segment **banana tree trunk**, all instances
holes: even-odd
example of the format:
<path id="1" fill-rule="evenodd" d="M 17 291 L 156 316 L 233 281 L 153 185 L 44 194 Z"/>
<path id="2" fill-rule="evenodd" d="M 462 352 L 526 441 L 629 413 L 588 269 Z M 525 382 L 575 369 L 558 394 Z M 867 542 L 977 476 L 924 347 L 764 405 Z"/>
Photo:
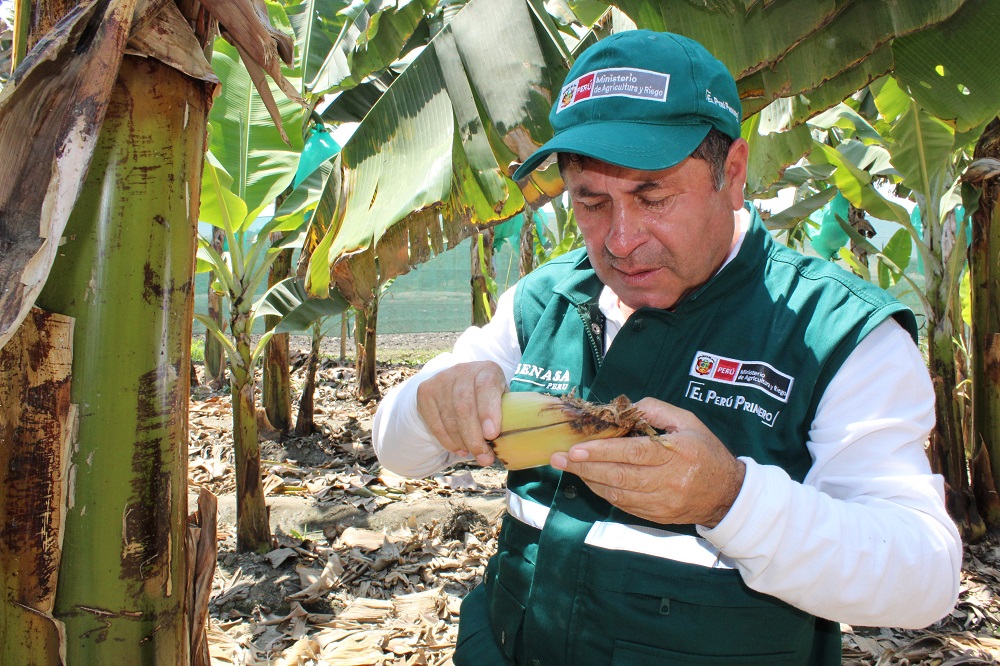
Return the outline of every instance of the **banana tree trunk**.
<path id="1" fill-rule="evenodd" d="M 218 390 L 224 385 L 226 364 L 225 353 L 221 343 L 217 338 L 206 331 L 205 336 L 205 383 L 209 384 L 212 388 Z M 209 280 L 207 310 L 208 317 L 217 323 L 222 331 L 226 331 L 226 320 L 223 315 L 223 310 L 222 306 L 223 298 L 213 287 L 215 280 L 215 273 L 209 272 Z M 224 250 L 225 236 L 225 230 L 218 228 L 214 228 L 212 244 L 217 253 L 221 256 Z"/>
<path id="2" fill-rule="evenodd" d="M 154 60 L 125 56 L 92 164 L 65 233 L 66 239 L 38 302 L 39 307 L 75 318 L 71 401 L 80 406 L 78 437 L 74 451 L 55 614 L 66 626 L 68 664 L 187 664 L 189 658 L 184 586 L 186 572 L 187 418 L 195 239 L 207 114 L 212 88 Z"/>
<path id="3" fill-rule="evenodd" d="M 322 338 L 321 324 L 317 323 L 313 325 L 311 344 L 306 370 L 306 375 L 301 394 L 295 430 L 295 434 L 299 436 L 307 436 L 315 432 L 314 413 L 314 399 L 320 349 Z"/>
<path id="4" fill-rule="evenodd" d="M 967 472 L 967 457 L 962 430 L 962 417 L 955 391 L 958 386 L 954 340 L 956 333 L 953 320 L 949 316 L 949 292 L 942 265 L 940 261 L 926 267 L 926 292 L 930 307 L 927 317 L 928 343 L 928 363 L 935 393 L 936 424 L 930 438 L 930 457 L 934 470 L 943 475 L 946 485 L 946 506 L 966 540 L 982 535 L 983 527 L 975 507 Z M 927 215 L 925 238 L 934 257 L 945 256 L 942 247 L 944 239 L 942 222 L 933 215 Z"/>
<path id="5" fill-rule="evenodd" d="M 994 178 L 984 184 L 977 211 L 973 215 L 972 244 L 970 254 L 972 317 L 971 354 L 972 358 L 973 416 L 972 420 L 973 442 L 984 447 L 988 457 L 992 473 L 993 489 L 986 489 L 981 482 L 976 486 L 977 495 L 988 498 L 980 503 L 985 521 L 992 528 L 1000 528 L 1000 509 L 997 505 L 996 488 L 1000 488 L 1000 268 L 995 259 L 1000 252 L 1000 208 L 996 205 L 1000 194 L 1000 179 Z M 978 142 L 973 157 L 1000 159 L 1000 117 L 989 124 Z"/>
<path id="6" fill-rule="evenodd" d="M 356 396 L 362 402 L 367 402 L 379 399 L 381 396 L 377 381 L 376 364 L 376 331 L 378 307 L 378 299 L 374 298 L 369 305 L 356 311 L 355 322 L 356 352 L 356 374 L 358 383 Z"/>
<path id="7" fill-rule="evenodd" d="M 848 223 L 853 228 L 866 239 L 870 239 L 874 237 L 876 232 L 874 228 L 867 219 L 865 211 L 849 204 Z M 869 264 L 868 252 L 852 240 L 850 249 L 860 265 L 867 267 Z"/>
<path id="8" fill-rule="evenodd" d="M 289 336 L 286 332 L 273 336 L 267 344 L 264 358 L 262 403 L 269 421 L 273 427 L 286 433 L 291 427 L 291 387 L 289 365 Z M 292 249 L 280 251 L 269 272 L 268 286 L 271 287 L 290 276 L 292 264 Z M 280 317 L 267 315 L 265 319 L 266 330 L 271 331 L 280 321 Z M 271 233 L 271 242 L 277 242 L 283 238 L 283 233 Z"/>
<path id="9" fill-rule="evenodd" d="M 523 210 L 523 224 L 520 232 L 519 255 L 519 274 L 522 278 L 531 272 L 534 267 L 534 213 L 532 208 L 526 205 Z"/>
<path id="10" fill-rule="evenodd" d="M 5 639 L 0 644 L 0 663 L 54 666 L 64 663 L 66 627 L 52 616 L 59 570 L 66 502 L 69 461 L 78 407 L 70 402 L 72 358 L 73 319 L 33 308 L 12 339 L 0 351 L 0 471 L 0 514 L 4 517 L 0 532 L 0 591 L 7 602 L 0 605 L 0 631 Z"/>
<path id="11" fill-rule="evenodd" d="M 237 364 L 231 367 L 231 390 L 236 476 L 237 551 L 266 553 L 271 549 L 269 519 L 263 493 L 254 383 L 255 372 L 251 360 L 251 325 L 247 303 L 234 304 L 231 322 L 235 345 L 238 355 Z"/>
<path id="12" fill-rule="evenodd" d="M 341 317 L 340 353 L 339 359 L 342 364 L 346 358 L 346 342 L 348 334 L 348 314 L 345 312 Z"/>
<path id="13" fill-rule="evenodd" d="M 489 228 L 474 235 L 471 247 L 471 276 L 472 306 L 472 322 L 474 326 L 482 326 L 489 322 L 496 307 L 496 296 L 490 288 L 490 283 L 495 284 L 495 269 L 493 257 L 494 228 Z"/>

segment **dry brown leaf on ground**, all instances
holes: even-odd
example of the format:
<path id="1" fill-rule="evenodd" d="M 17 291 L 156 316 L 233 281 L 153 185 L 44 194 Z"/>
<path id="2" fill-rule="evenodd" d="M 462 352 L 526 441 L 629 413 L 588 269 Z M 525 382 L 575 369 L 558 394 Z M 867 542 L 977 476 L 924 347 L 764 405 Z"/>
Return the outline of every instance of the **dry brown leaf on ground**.
<path id="1" fill-rule="evenodd" d="M 271 562 L 273 568 L 277 568 L 288 558 L 297 556 L 298 554 L 295 549 L 286 547 L 273 550 L 264 556 Z"/>
<path id="2" fill-rule="evenodd" d="M 464 470 L 456 473 L 446 475 L 438 474 L 434 475 L 434 480 L 443 488 L 460 491 L 476 491 L 480 489 L 479 485 L 468 470 Z"/>
<path id="3" fill-rule="evenodd" d="M 380 548 L 387 539 L 386 535 L 382 532 L 378 532 L 371 530 L 349 527 L 340 536 L 340 542 L 344 545 L 350 548 L 358 547 L 367 550 L 376 550 Z"/>
<path id="4" fill-rule="evenodd" d="M 339 556 L 332 552 L 323 569 L 314 575 L 317 570 L 299 566 L 295 568 L 300 575 L 303 584 L 309 583 L 307 587 L 299 592 L 290 595 L 287 599 L 300 599 L 308 602 L 317 599 L 321 595 L 335 586 L 344 572 L 344 567 Z"/>
<path id="5" fill-rule="evenodd" d="M 303 663 L 314 663 L 319 656 L 320 651 L 319 644 L 312 638 L 306 637 L 302 637 L 289 648 L 284 651 L 279 659 L 274 662 L 275 666 L 298 666 Z"/>
<path id="6" fill-rule="evenodd" d="M 393 601 L 362 598 L 356 598 L 343 611 L 336 616 L 337 622 L 381 622 L 390 617 L 394 609 Z"/>
<path id="7" fill-rule="evenodd" d="M 434 589 L 395 598 L 392 603 L 396 615 L 401 619 L 407 622 L 414 622 L 420 619 L 436 622 L 439 618 L 447 615 L 447 602 L 441 589 Z"/>
<path id="8" fill-rule="evenodd" d="M 390 632 L 381 630 L 368 630 L 348 634 L 339 640 L 330 642 L 324 645 L 321 652 L 322 658 L 329 663 L 338 666 L 374 666 L 385 662 L 385 655 L 381 645 Z M 316 635 L 317 642 L 323 644 L 323 632 Z"/>

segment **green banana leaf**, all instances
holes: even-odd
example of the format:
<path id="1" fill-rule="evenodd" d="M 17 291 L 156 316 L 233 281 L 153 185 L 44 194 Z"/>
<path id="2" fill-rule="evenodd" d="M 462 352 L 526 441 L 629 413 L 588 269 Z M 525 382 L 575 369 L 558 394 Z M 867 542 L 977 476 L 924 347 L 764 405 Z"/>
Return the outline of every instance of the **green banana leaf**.
<path id="1" fill-rule="evenodd" d="M 362 306 L 373 298 L 378 286 L 446 247 L 452 247 L 477 228 L 487 227 L 518 214 L 525 204 L 520 189 L 505 175 L 510 161 L 522 160 L 552 134 L 547 118 L 554 92 L 566 74 L 561 45 L 551 41 L 523 0 L 472 0 L 439 32 L 378 101 L 335 160 L 334 169 L 313 218 L 313 225 L 329 230 L 312 255 L 307 286 L 311 294 L 326 294 L 334 273 L 338 287 L 355 306 Z M 493 47 L 504 44 L 505 57 L 497 57 Z"/>
<path id="2" fill-rule="evenodd" d="M 910 262 L 912 254 L 912 240 L 908 232 L 900 227 L 892 236 L 883 248 L 882 252 L 898 270 L 893 269 L 885 262 L 879 261 L 878 268 L 879 286 L 887 290 L 891 285 L 899 282 Z"/>
<path id="3" fill-rule="evenodd" d="M 287 333 L 295 333 L 307 331 L 313 324 L 327 317 L 341 314 L 351 306 L 336 290 L 330 290 L 328 298 L 314 298 L 309 295 L 302 280 L 292 277 L 281 281 L 270 288 L 254 307 L 255 316 L 267 315 L 281 317 L 280 321 L 274 330 L 276 334 Z"/>
<path id="4" fill-rule="evenodd" d="M 435 0 L 370 0 L 362 6 L 358 3 L 352 5 L 349 15 L 352 20 L 345 23 L 335 42 L 326 52 L 325 59 L 313 79 L 307 79 L 310 92 L 316 96 L 328 93 L 336 88 L 347 89 L 356 86 L 367 76 L 386 68 L 397 59 L 421 23 L 436 4 Z"/>
<path id="5" fill-rule="evenodd" d="M 913 236 L 917 235 L 911 224 L 909 213 L 899 204 L 888 200 L 879 193 L 872 184 L 871 174 L 859 168 L 834 147 L 817 142 L 810 156 L 810 160 L 815 164 L 828 164 L 837 167 L 832 176 L 832 182 L 850 203 L 881 219 L 895 221 L 913 232 Z"/>
<path id="6" fill-rule="evenodd" d="M 909 108 L 896 122 L 891 133 L 893 140 L 890 149 L 893 164 L 903 177 L 903 183 L 906 187 L 926 195 L 931 194 L 935 185 L 947 176 L 946 172 L 951 163 L 954 146 L 954 128 L 921 110 L 916 102 L 911 100 Z"/>
<path id="7" fill-rule="evenodd" d="M 947 20 L 964 4 L 964 0 L 924 0 L 920 2 L 887 2 L 876 0 L 763 3 L 712 2 L 696 3 L 685 0 L 618 0 L 613 3 L 628 15 L 639 27 L 677 32 L 698 40 L 727 65 L 736 77 L 744 105 L 744 117 L 748 117 L 777 98 L 809 93 L 796 117 L 799 122 L 839 101 L 892 68 L 891 54 L 882 47 L 898 37 L 918 32 Z M 987 57 L 988 39 L 979 44 L 979 58 Z"/>
<path id="8" fill-rule="evenodd" d="M 388 88 L 397 75 L 389 68 L 376 76 L 371 76 L 362 83 L 346 91 L 338 91 L 330 94 L 333 99 L 324 109 L 321 117 L 324 122 L 361 122 L 367 114 Z"/>
<path id="9" fill-rule="evenodd" d="M 230 190 L 245 202 L 248 210 L 245 219 L 240 221 L 241 229 L 253 221 L 292 181 L 303 146 L 301 133 L 304 111 L 301 105 L 288 99 L 269 81 L 284 126 L 290 128 L 289 144 L 285 143 L 279 130 L 271 119 L 235 49 L 223 40 L 216 39 L 212 62 L 213 68 L 222 83 L 221 95 L 214 102 L 209 117 L 211 128 L 210 151 L 233 180 Z M 211 198 L 216 195 L 211 189 L 202 191 L 202 210 L 217 207 Z M 286 72 L 288 80 L 297 88 L 300 83 Z"/>
<path id="10" fill-rule="evenodd" d="M 787 50 L 826 24 L 836 20 L 839 3 L 832 0 L 817 0 L 806 2 L 785 2 L 779 7 L 765 8 L 758 6 L 748 11 L 743 7 L 728 3 L 715 3 L 708 8 L 686 0 L 617 0 L 612 3 L 630 17 L 639 28 L 670 31 L 685 35 L 698 41 L 730 68 L 738 79 L 778 61 Z"/>
<path id="11" fill-rule="evenodd" d="M 199 219 L 221 229 L 228 229 L 230 233 L 239 228 L 247 217 L 247 205 L 232 189 L 234 180 L 214 155 L 210 151 L 206 156 L 202 176 L 201 201 L 199 215 Z"/>
<path id="12" fill-rule="evenodd" d="M 837 192 L 836 187 L 829 187 L 801 200 L 778 213 L 769 217 L 766 221 L 767 227 L 773 231 L 791 229 L 817 211 L 821 209 L 833 199 Z"/>
<path id="13" fill-rule="evenodd" d="M 897 37 L 925 29 L 947 19 L 963 4 L 963 0 L 923 0 L 919 2 L 885 2 L 881 0 L 863 0 L 851 3 L 836 3 L 843 6 L 835 18 L 798 43 L 786 45 L 791 48 L 778 61 L 763 63 L 754 75 L 740 82 L 741 96 L 754 92 L 745 113 L 754 111 L 757 92 L 761 92 L 765 103 L 776 96 L 787 96 L 803 92 L 808 93 L 829 85 L 832 77 L 852 70 L 876 52 L 878 48 Z M 771 14 L 771 21 L 781 21 L 786 14 L 785 6 L 775 6 L 761 13 Z M 855 91 L 857 86 L 837 89 L 835 96 L 842 99 Z M 883 73 L 868 71 L 869 76 Z"/>
<path id="14" fill-rule="evenodd" d="M 813 141 L 808 125 L 800 125 L 780 131 L 773 131 L 767 134 L 761 134 L 762 112 L 753 116 L 745 121 L 742 126 L 742 137 L 747 140 L 750 150 L 746 185 L 749 199 L 755 194 L 765 192 L 780 179 L 786 168 L 795 163 L 812 149 Z M 776 104 L 781 104 L 783 100 L 779 100 Z"/>
<path id="15" fill-rule="evenodd" d="M 546 4 L 546 8 L 559 23 L 565 25 L 574 25 L 589 28 L 608 12 L 608 3 L 597 0 L 549 0 Z"/>
<path id="16" fill-rule="evenodd" d="M 295 35 L 296 60 L 299 78 L 303 81 L 312 81 L 321 69 L 326 56 L 330 53 L 344 26 L 360 8 L 347 0 L 289 0 L 285 5 L 285 10 Z"/>
<path id="17" fill-rule="evenodd" d="M 894 122 L 890 131 L 889 151 L 893 165 L 903 177 L 903 185 L 923 195 L 930 202 L 937 199 L 937 193 L 947 189 L 952 184 L 944 179 L 953 180 L 947 173 L 951 164 L 955 141 L 955 129 L 924 111 L 914 99 L 906 95 L 906 103 L 901 114 Z M 886 101 L 887 96 L 895 96 L 898 90 L 886 85 L 876 96 L 876 103 L 881 108 L 888 108 Z"/>
<path id="18" fill-rule="evenodd" d="M 1000 4 L 978 0 L 967 2 L 951 19 L 931 29 L 896 40 L 892 46 L 896 64 L 894 74 L 906 87 L 915 100 L 931 114 L 945 120 L 955 120 L 957 131 L 964 132 L 994 118 L 1000 108 L 1000 79 L 996 71 L 997 36 L 1000 32 Z"/>

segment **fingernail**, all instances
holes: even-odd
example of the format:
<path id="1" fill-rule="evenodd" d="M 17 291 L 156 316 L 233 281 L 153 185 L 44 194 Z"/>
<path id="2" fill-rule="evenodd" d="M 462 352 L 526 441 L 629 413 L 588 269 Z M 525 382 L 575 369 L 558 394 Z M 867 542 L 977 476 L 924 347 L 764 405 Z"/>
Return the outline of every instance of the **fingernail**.
<path id="1" fill-rule="evenodd" d="M 493 463 L 493 456 L 487 453 L 483 453 L 476 456 L 476 458 L 479 464 L 484 467 L 489 466 Z"/>
<path id="2" fill-rule="evenodd" d="M 469 452 L 463 449 L 461 450 L 456 451 L 456 454 L 463 457 L 467 457 L 469 456 Z"/>
<path id="3" fill-rule="evenodd" d="M 589 451 L 586 449 L 578 448 L 574 448 L 569 451 L 569 458 L 574 461 L 581 461 L 585 460 L 589 458 Z"/>
<path id="4" fill-rule="evenodd" d="M 482 423 L 483 434 L 485 438 L 491 440 L 497 437 L 498 433 L 495 425 L 491 419 L 487 419 Z"/>
<path id="5" fill-rule="evenodd" d="M 561 453 L 557 453 L 552 455 L 550 462 L 551 466 L 555 468 L 560 470 L 564 470 L 568 464 L 568 460 L 565 454 Z"/>

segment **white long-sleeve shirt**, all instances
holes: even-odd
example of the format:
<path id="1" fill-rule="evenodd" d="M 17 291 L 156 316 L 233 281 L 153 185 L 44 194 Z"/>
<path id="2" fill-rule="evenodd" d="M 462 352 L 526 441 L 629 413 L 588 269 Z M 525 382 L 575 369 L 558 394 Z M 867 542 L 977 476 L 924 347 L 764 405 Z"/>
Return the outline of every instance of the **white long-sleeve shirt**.
<path id="1" fill-rule="evenodd" d="M 713 530 L 699 526 L 696 531 L 734 565 L 748 586 L 818 616 L 850 624 L 918 628 L 932 623 L 950 612 L 958 596 L 962 552 L 960 538 L 944 507 L 942 477 L 931 473 L 923 445 L 934 423 L 933 392 L 924 362 L 908 334 L 891 318 L 872 331 L 854 350 L 831 381 L 820 402 L 806 443 L 814 462 L 802 484 L 792 480 L 784 470 L 745 458 L 746 474 L 741 491 L 725 518 Z M 380 404 L 373 426 L 373 445 L 384 467 L 412 478 L 429 475 L 459 460 L 436 442 L 416 410 L 418 384 L 449 366 L 470 361 L 494 361 L 510 382 L 521 356 L 513 315 L 513 288 L 500 297 L 493 320 L 484 327 L 467 329 L 451 351 L 432 360 L 414 377 L 390 391 Z M 606 321 L 606 350 L 625 320 L 613 293 L 606 287 L 599 300 Z"/>

